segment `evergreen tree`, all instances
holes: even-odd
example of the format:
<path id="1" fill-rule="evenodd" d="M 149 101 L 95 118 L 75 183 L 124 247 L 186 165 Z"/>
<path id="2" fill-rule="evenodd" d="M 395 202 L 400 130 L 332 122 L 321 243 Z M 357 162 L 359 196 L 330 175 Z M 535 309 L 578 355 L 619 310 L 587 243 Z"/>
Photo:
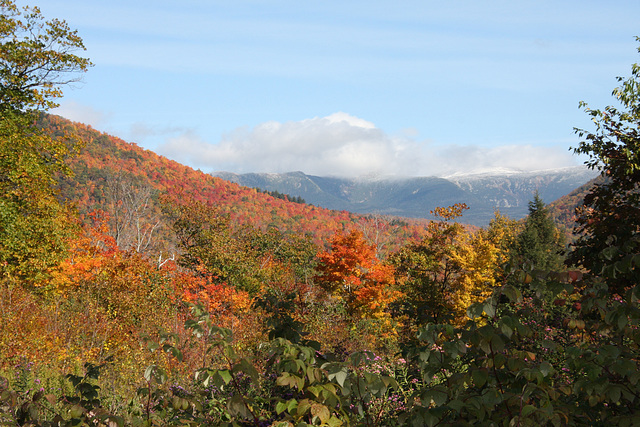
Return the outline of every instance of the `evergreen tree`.
<path id="1" fill-rule="evenodd" d="M 525 221 L 523 229 L 517 237 L 515 244 L 515 253 L 516 259 L 520 262 L 531 263 L 534 268 L 547 271 L 557 270 L 561 268 L 563 263 L 564 240 L 558 231 L 551 217 L 545 204 L 538 193 L 536 192 L 533 200 L 529 202 L 529 214 Z"/>

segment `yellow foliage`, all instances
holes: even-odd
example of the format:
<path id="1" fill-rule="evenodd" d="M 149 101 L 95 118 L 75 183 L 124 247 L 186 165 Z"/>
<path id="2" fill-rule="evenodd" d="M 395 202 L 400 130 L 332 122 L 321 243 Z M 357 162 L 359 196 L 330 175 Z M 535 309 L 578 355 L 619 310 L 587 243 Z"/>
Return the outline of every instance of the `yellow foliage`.
<path id="1" fill-rule="evenodd" d="M 502 265 L 508 258 L 508 251 L 517 234 L 518 228 L 517 222 L 501 215 L 497 212 L 488 229 L 481 229 L 474 233 L 465 233 L 460 236 L 451 257 L 458 267 L 460 272 L 453 285 L 452 300 L 457 321 L 462 322 L 465 318 L 467 308 L 473 303 L 480 302 L 489 297 L 496 286 L 500 286 L 503 274 Z"/>
<path id="2" fill-rule="evenodd" d="M 452 254 L 452 260 L 460 267 L 460 275 L 454 280 L 452 298 L 457 321 L 462 321 L 465 317 L 466 310 L 473 303 L 482 301 L 491 295 L 493 289 L 496 285 L 496 274 L 500 250 L 494 243 L 488 239 L 484 230 L 473 233 L 464 234 Z"/>

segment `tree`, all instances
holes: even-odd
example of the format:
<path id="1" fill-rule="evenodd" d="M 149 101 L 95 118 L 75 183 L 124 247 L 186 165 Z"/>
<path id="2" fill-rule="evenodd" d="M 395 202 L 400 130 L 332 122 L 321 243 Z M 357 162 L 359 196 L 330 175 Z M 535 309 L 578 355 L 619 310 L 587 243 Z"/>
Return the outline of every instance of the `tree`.
<path id="1" fill-rule="evenodd" d="M 582 233 L 568 262 L 587 268 L 590 274 L 574 271 L 514 275 L 514 281 L 521 281 L 520 285 L 508 283 L 498 288 L 492 297 L 468 309 L 472 319 L 464 328 L 456 330 L 449 325 L 429 325 L 419 333 L 420 344 L 410 354 L 429 386 L 416 392 L 410 416 L 402 420 L 405 424 L 444 425 L 464 420 L 474 424 L 532 425 L 632 425 L 638 422 L 640 339 L 638 328 L 640 320 L 640 272 L 640 191 L 640 142 L 638 131 L 640 120 L 640 66 L 635 64 L 632 75 L 613 93 L 623 105 L 622 111 L 608 106 L 604 111 L 587 109 L 597 126 L 596 132 L 576 131 L 585 139 L 575 151 L 590 156 L 588 165 L 601 171 L 604 181 L 591 189 L 578 213 L 577 232 Z M 544 292 L 552 298 L 535 298 Z M 524 296 L 520 288 L 533 291 Z"/>
<path id="2" fill-rule="evenodd" d="M 280 286 L 289 285 L 293 286 L 306 280 L 311 273 L 315 254 L 315 247 L 310 240 L 300 237 L 288 236 L 276 230 L 269 230 L 265 232 L 250 226 L 236 226 L 230 216 L 219 209 L 202 202 L 187 200 L 165 200 L 165 210 L 173 226 L 179 248 L 182 253 L 177 261 L 181 266 L 214 278 L 219 283 L 226 283 L 254 295 L 264 287 L 276 284 Z"/>
<path id="3" fill-rule="evenodd" d="M 546 206 L 537 192 L 536 192 L 533 200 L 529 202 L 529 213 L 526 219 L 522 230 L 517 237 L 515 244 L 515 251 L 518 262 L 531 263 L 535 269 L 547 271 L 560 269 L 563 263 L 564 242 L 551 217 Z"/>
<path id="4" fill-rule="evenodd" d="M 453 280 L 451 286 L 450 299 L 452 303 L 452 311 L 455 315 L 454 323 L 464 323 L 467 319 L 466 312 L 471 304 L 483 301 L 493 293 L 495 287 L 500 284 L 500 274 L 499 262 L 503 254 L 500 248 L 500 241 L 494 241 L 491 234 L 487 230 L 481 229 L 475 232 L 468 232 L 461 235 L 450 257 L 460 271 Z"/>
<path id="5" fill-rule="evenodd" d="M 632 75 L 628 79 L 618 78 L 622 84 L 612 92 L 621 105 L 621 109 L 609 106 L 602 110 L 588 108 L 585 103 L 581 104 L 597 126 L 594 132 L 576 129 L 576 133 L 585 139 L 574 149 L 575 153 L 588 155 L 589 159 L 586 163 L 589 168 L 599 170 L 603 179 L 602 183 L 595 184 L 585 197 L 583 206 L 577 210 L 577 225 L 575 231 L 580 237 L 574 245 L 568 260 L 570 264 L 583 267 L 593 274 L 601 274 L 607 265 L 617 262 L 622 262 L 638 250 L 639 245 L 638 234 L 640 230 L 640 132 L 640 64 L 633 64 Z M 620 269 L 626 272 L 614 271 L 606 277 L 612 291 L 620 293 L 626 288 L 639 283 L 640 273 L 637 269 Z"/>
<path id="6" fill-rule="evenodd" d="M 221 212 L 217 208 L 201 202 L 192 201 L 187 199 L 182 201 L 166 201 L 164 208 L 171 222 L 178 241 L 178 247 L 182 252 L 178 260 L 179 265 L 206 276 L 214 277 L 219 283 L 226 283 L 251 293 L 257 292 L 261 285 L 260 280 L 256 277 L 259 270 L 259 261 L 252 251 L 246 240 L 242 238 L 242 233 L 234 234 L 229 216 Z"/>
<path id="7" fill-rule="evenodd" d="M 390 265 L 384 265 L 376 256 L 376 246 L 366 242 L 362 232 L 355 230 L 347 234 L 338 234 L 333 238 L 330 251 L 326 251 L 318 255 L 319 260 L 317 280 L 321 287 L 345 302 L 348 310 L 352 314 L 367 317 L 382 317 L 387 306 L 399 296 L 398 292 L 393 289 L 394 282 L 393 269 Z"/>
<path id="8" fill-rule="evenodd" d="M 0 122 L 0 274 L 4 277 L 39 282 L 47 270 L 61 259 L 69 226 L 69 214 L 56 198 L 54 187 L 56 174 L 66 172 L 65 157 L 70 151 L 70 141 L 63 138 L 54 138 L 36 127 L 37 111 L 56 106 L 54 99 L 62 95 L 61 86 L 77 80 L 76 74 L 87 69 L 90 61 L 72 54 L 76 49 L 84 49 L 81 39 L 61 20 L 45 21 L 37 8 L 19 9 L 11 0 L 0 0 Z"/>
<path id="9" fill-rule="evenodd" d="M 58 106 L 53 100 L 62 96 L 61 86 L 78 81 L 78 72 L 85 72 L 91 64 L 88 59 L 77 56 L 74 52 L 86 49 L 76 31 L 71 30 L 65 22 L 57 19 L 46 21 L 37 7 L 31 8 L 27 7 L 19 9 L 12 0 L 0 0 L 0 105 L 3 111 L 10 109 L 23 111 L 30 109 L 48 109 Z"/>
<path id="10" fill-rule="evenodd" d="M 68 149 L 65 144 L 54 141 L 47 135 L 31 126 L 28 117 L 12 112 L 3 112 L 0 124 L 0 273 L 6 278 L 13 278 L 34 283 L 40 282 L 49 268 L 61 260 L 70 230 L 70 211 L 56 199 L 54 176 L 58 173 L 63 172 L 67 169 L 62 161 Z"/>
<path id="11" fill-rule="evenodd" d="M 427 236 L 419 242 L 410 243 L 391 256 L 391 261 L 396 270 L 396 278 L 405 296 L 403 300 L 403 310 L 409 319 L 419 325 L 429 322 L 438 321 L 451 316 L 453 305 L 452 297 L 454 290 L 454 283 L 461 270 L 459 264 L 452 259 L 459 240 L 465 231 L 463 226 L 455 221 L 468 207 L 461 203 L 445 208 L 439 207 L 430 213 L 442 220 L 430 222 L 427 227 Z"/>
<path id="12" fill-rule="evenodd" d="M 135 251 L 139 253 L 147 253 L 153 246 L 154 232 L 161 226 L 160 209 L 155 205 L 156 192 L 150 185 L 136 182 L 133 176 L 118 172 L 108 176 L 105 185 L 105 191 L 112 224 L 111 229 L 117 245 L 122 249 Z"/>

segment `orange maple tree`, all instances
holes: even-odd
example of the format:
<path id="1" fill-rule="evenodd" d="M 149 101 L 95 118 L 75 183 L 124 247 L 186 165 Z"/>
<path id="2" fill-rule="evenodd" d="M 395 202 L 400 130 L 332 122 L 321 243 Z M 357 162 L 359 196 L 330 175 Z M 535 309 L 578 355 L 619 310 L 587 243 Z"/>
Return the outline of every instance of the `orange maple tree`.
<path id="1" fill-rule="evenodd" d="M 366 242 L 361 231 L 354 230 L 347 234 L 342 233 L 336 234 L 332 240 L 331 249 L 318 255 L 319 263 L 317 281 L 322 288 L 345 302 L 349 312 L 364 317 L 371 317 L 378 318 L 384 316 L 384 311 L 388 305 L 399 297 L 399 292 L 394 289 L 395 280 L 393 267 L 385 264 L 376 257 L 376 246 Z"/>

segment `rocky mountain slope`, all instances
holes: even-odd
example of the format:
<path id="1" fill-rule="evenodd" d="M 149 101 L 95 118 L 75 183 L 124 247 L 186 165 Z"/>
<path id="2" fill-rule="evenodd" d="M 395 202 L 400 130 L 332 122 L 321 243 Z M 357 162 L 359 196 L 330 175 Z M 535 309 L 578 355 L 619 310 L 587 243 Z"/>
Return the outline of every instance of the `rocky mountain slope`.
<path id="1" fill-rule="evenodd" d="M 227 172 L 216 172 L 215 176 L 244 186 L 279 192 L 302 198 L 308 203 L 325 208 L 361 213 L 376 213 L 418 218 L 431 218 L 429 212 L 438 206 L 447 206 L 459 202 L 465 202 L 470 208 L 462 220 L 466 223 L 482 226 L 488 224 L 496 209 L 514 219 L 520 219 L 528 213 L 528 204 L 537 190 L 545 202 L 549 203 L 583 185 L 595 176 L 594 172 L 582 167 L 574 167 L 533 172 L 512 172 L 504 171 L 452 176 L 446 178 L 428 177 L 400 178 L 345 178 L 312 176 L 299 172 L 277 174 L 271 173 L 258 173 L 238 174 Z"/>

